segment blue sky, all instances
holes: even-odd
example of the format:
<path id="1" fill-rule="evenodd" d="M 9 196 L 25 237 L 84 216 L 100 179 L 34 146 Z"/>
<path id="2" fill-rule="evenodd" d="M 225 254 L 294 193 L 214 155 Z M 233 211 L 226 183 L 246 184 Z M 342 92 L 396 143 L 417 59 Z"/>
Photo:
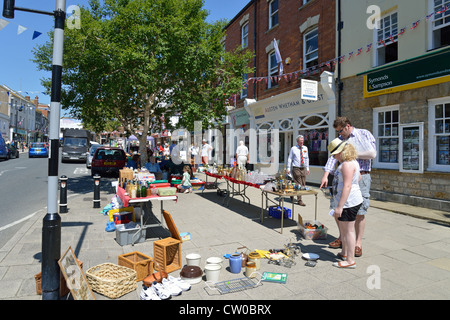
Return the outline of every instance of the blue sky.
<path id="1" fill-rule="evenodd" d="M 9 22 L 7 26 L 0 30 L 0 84 L 4 84 L 25 96 L 30 96 L 32 100 L 38 95 L 40 103 L 46 104 L 50 104 L 50 97 L 43 94 L 44 89 L 41 85 L 40 79 L 44 77 L 49 77 L 52 75 L 45 72 L 37 71 L 35 64 L 29 60 L 33 58 L 32 49 L 38 45 L 42 45 L 49 40 L 48 32 L 54 28 L 54 20 L 51 16 L 19 11 L 15 11 L 15 19 L 6 19 L 1 14 L 0 18 Z M 206 10 L 210 12 L 209 21 L 214 21 L 220 19 L 232 19 L 251 0 L 204 0 Z M 52 12 L 55 8 L 56 0 L 15 0 L 16 7 L 35 9 Z M 66 0 L 66 9 L 71 5 L 83 5 L 87 6 L 89 0 Z M 43 33 L 32 41 L 32 38 L 35 31 Z M 18 35 L 19 26 L 27 28 L 24 32 Z M 0 1 L 1 5 L 0 8 L 1 12 L 3 8 L 3 1 Z"/>

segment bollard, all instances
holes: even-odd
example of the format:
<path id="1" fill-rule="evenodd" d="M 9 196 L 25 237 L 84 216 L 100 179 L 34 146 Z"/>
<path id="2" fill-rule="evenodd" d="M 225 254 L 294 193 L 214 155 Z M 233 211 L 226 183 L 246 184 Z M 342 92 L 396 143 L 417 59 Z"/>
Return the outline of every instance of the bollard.
<path id="1" fill-rule="evenodd" d="M 67 182 L 68 178 L 64 175 L 60 177 L 60 199 L 59 203 L 60 213 L 66 213 L 68 212 L 67 201 Z"/>
<path id="2" fill-rule="evenodd" d="M 94 179 L 94 195 L 93 204 L 93 208 L 100 208 L 100 181 L 101 177 L 97 174 L 93 177 Z"/>

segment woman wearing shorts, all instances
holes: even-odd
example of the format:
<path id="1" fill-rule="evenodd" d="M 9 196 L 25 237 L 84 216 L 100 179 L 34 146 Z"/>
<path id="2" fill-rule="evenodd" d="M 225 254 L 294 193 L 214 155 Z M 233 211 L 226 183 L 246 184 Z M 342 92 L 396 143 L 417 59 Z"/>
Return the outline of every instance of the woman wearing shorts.
<path id="1" fill-rule="evenodd" d="M 338 160 L 340 164 L 335 173 L 335 178 L 337 185 L 333 188 L 334 206 L 334 215 L 337 219 L 342 241 L 342 251 L 337 256 L 344 261 L 334 263 L 333 266 L 340 268 L 356 268 L 355 255 L 355 245 L 356 241 L 355 226 L 355 222 L 358 211 L 362 204 L 363 198 L 359 186 L 359 181 L 361 178 L 359 165 L 356 160 L 357 156 L 356 148 L 351 144 L 338 138 L 331 142 L 328 148 L 331 154 Z"/>

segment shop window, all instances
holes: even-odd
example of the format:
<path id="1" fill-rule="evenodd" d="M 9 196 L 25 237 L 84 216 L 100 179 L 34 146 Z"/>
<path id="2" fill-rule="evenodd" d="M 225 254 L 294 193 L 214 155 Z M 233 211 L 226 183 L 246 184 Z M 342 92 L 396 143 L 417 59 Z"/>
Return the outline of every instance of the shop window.
<path id="1" fill-rule="evenodd" d="M 450 97 L 448 98 L 430 102 L 429 109 L 429 164 L 430 170 L 433 170 L 450 172 L 450 154 L 449 156 L 450 148 Z"/>
<path id="2" fill-rule="evenodd" d="M 423 139 L 424 135 L 423 130 L 423 123 L 414 123 L 410 124 L 404 124 L 400 125 L 400 136 L 401 140 L 400 157 L 400 172 L 423 173 L 423 160 L 424 150 Z"/>
<path id="3" fill-rule="evenodd" d="M 430 49 L 434 49 L 450 45 L 450 10 L 446 10 L 445 12 L 441 12 L 445 7 L 450 8 L 450 0 L 430 0 L 430 8 L 432 8 L 435 13 L 430 20 L 432 33 L 432 44 Z"/>
<path id="4" fill-rule="evenodd" d="M 278 6 L 278 0 L 272 0 L 269 4 L 269 29 L 273 28 L 274 27 L 279 24 L 278 15 L 278 11 L 279 13 Z"/>
<path id="5" fill-rule="evenodd" d="M 327 151 L 329 132 L 329 122 L 327 113 L 322 114 L 318 114 L 310 115 L 300 118 L 299 119 L 299 130 L 298 134 L 304 136 L 304 145 L 308 147 L 310 162 L 310 166 L 319 166 L 324 167 L 328 159 L 328 149 Z M 293 137 L 296 139 L 297 135 Z"/>
<path id="6" fill-rule="evenodd" d="M 374 110 L 374 128 L 373 133 L 376 140 L 377 148 L 377 157 L 375 160 L 375 167 L 381 168 L 398 169 L 399 159 L 399 147 L 400 149 L 399 140 L 400 139 L 399 132 L 399 126 L 400 122 L 399 113 L 399 106 L 394 106 L 392 107 L 388 107 L 378 108 Z"/>
<path id="7" fill-rule="evenodd" d="M 274 126 L 273 122 L 268 122 L 257 125 L 258 140 L 257 145 L 257 162 L 266 164 L 271 163 L 272 159 L 272 154 L 271 150 L 274 137 L 273 134 L 273 130 Z"/>
<path id="8" fill-rule="evenodd" d="M 247 48 L 248 46 L 248 42 L 249 28 L 249 24 L 248 22 L 244 24 L 241 29 L 241 40 L 242 48 Z"/>
<path id="9" fill-rule="evenodd" d="M 398 60 L 398 13 L 394 13 L 390 15 L 383 18 L 379 20 L 379 25 L 374 29 L 376 34 L 376 65 L 378 66 L 386 64 Z"/>
<path id="10" fill-rule="evenodd" d="M 304 45 L 303 56 L 304 68 L 309 68 L 318 65 L 318 60 L 319 56 L 318 55 L 319 51 L 318 44 L 318 28 L 315 28 L 315 29 L 305 34 L 304 37 L 303 41 Z"/>

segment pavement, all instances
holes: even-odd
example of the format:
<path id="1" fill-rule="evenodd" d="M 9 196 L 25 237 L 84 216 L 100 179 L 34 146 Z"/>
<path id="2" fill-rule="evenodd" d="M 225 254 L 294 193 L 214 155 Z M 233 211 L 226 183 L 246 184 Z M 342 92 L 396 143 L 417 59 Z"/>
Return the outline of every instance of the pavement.
<path id="1" fill-rule="evenodd" d="M 287 280 L 284 284 L 255 281 L 255 286 L 242 291 L 226 293 L 222 292 L 212 285 L 208 286 L 204 279 L 180 296 L 172 297 L 170 301 L 196 301 L 200 303 L 207 300 L 265 301 L 269 303 L 280 300 L 450 300 L 450 213 L 387 202 L 372 201 L 366 219 L 366 228 L 363 240 L 363 255 L 357 259 L 357 269 L 339 269 L 332 266 L 338 250 L 329 248 L 327 244 L 338 237 L 338 230 L 334 220 L 329 214 L 329 200 L 319 190 L 317 203 L 318 220 L 328 228 L 327 240 L 305 240 L 300 233 L 296 222 L 298 213 L 306 220 L 315 220 L 314 196 L 303 196 L 306 207 L 295 205 L 294 220 L 285 220 L 282 234 L 279 220 L 265 215 L 264 222 L 260 223 L 261 201 L 261 190 L 250 186 L 246 192 L 251 204 L 238 197 L 230 200 L 228 207 L 222 204 L 224 199 L 214 190 L 196 191 L 190 194 L 178 194 L 178 201 L 164 201 L 164 209 L 170 213 L 179 232 L 190 232 L 191 239 L 181 244 L 182 265 L 186 264 L 186 255 L 190 253 L 200 253 L 202 268 L 208 257 L 219 257 L 236 252 L 238 248 L 245 246 L 252 251 L 256 249 L 262 250 L 279 249 L 290 243 L 297 245 L 303 253 L 317 253 L 320 257 L 315 267 L 308 267 L 300 255 L 294 258 L 294 265 L 288 266 L 269 263 L 267 259 L 261 259 L 260 273 L 264 272 L 287 273 Z M 71 246 L 78 259 L 83 262 L 83 271 L 106 262 L 117 264 L 119 255 L 136 251 L 153 257 L 153 242 L 167 236 L 167 230 L 159 227 L 150 228 L 144 243 L 121 246 L 115 239 L 117 233 L 104 231 L 109 219 L 100 212 L 114 197 L 114 191 L 110 186 L 110 180 L 102 179 L 101 209 L 93 209 L 93 191 L 82 194 L 68 194 L 69 213 L 60 214 L 62 221 L 61 238 L 61 255 Z M 23 222 L 20 230 L 0 251 L 0 300 L 41 300 L 42 296 L 37 294 L 35 275 L 41 271 L 41 257 L 42 222 L 47 208 L 43 208 L 31 218 Z M 244 267 L 240 274 L 231 273 L 228 260 L 224 259 L 219 281 L 231 281 L 244 277 Z M 142 283 L 138 282 L 135 290 L 115 300 L 138 300 Z M 154 214 L 159 218 L 160 202 L 153 205 Z M 96 300 L 112 300 L 95 291 Z M 225 180 L 219 180 L 219 188 L 226 188 Z M 179 275 L 180 269 L 170 273 L 175 277 Z M 204 180 L 204 175 L 197 172 L 198 177 Z M 286 208 L 293 207 L 288 199 Z M 62 299 L 72 299 L 69 294 Z"/>

